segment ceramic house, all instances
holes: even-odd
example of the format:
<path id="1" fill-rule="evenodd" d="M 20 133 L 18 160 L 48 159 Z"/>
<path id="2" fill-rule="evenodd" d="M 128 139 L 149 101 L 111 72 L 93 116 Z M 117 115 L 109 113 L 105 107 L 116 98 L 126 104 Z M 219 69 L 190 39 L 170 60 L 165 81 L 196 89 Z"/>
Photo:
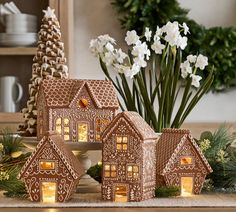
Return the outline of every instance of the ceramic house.
<path id="1" fill-rule="evenodd" d="M 157 135 L 138 113 L 134 112 L 123 112 L 118 114 L 103 132 L 102 137 L 103 146 L 102 151 L 103 174 L 102 179 L 102 198 L 106 200 L 123 202 L 130 201 L 140 201 L 154 197 L 154 192 L 156 184 L 156 145 Z"/>
<path id="2" fill-rule="evenodd" d="M 32 201 L 51 202 L 63 202 L 69 199 L 75 190 L 79 182 L 79 178 L 85 173 L 80 163 L 77 159 L 72 152 L 66 145 L 62 139 L 60 135 L 53 133 L 48 133 L 43 138 L 38 144 L 35 150 L 28 159 L 22 169 L 18 177 L 23 180 L 26 186 L 28 192 Z"/>
<path id="3" fill-rule="evenodd" d="M 212 170 L 209 164 L 196 143 L 190 134 L 190 131 L 186 130 L 178 129 L 164 129 L 157 143 L 157 159 L 157 187 L 162 186 L 170 186 L 172 185 L 179 186 L 181 190 L 181 195 L 185 196 L 193 194 L 200 194 L 206 175 L 213 171 Z"/>
<path id="4" fill-rule="evenodd" d="M 39 94 L 37 100 L 37 135 L 38 139 L 41 139 L 46 131 L 57 131 L 62 137 L 66 141 L 85 142 L 90 141 L 88 142 L 100 141 L 101 133 L 114 117 L 116 111 L 119 107 L 119 103 L 116 94 L 116 92 L 111 81 L 103 80 L 86 80 L 64 79 L 53 80 L 51 79 L 42 80 L 39 90 Z"/>

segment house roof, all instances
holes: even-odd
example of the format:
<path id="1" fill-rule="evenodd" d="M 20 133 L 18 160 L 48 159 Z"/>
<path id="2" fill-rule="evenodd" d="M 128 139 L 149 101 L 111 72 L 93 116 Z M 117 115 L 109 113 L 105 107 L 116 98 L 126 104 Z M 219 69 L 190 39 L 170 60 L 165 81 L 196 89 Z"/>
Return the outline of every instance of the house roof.
<path id="1" fill-rule="evenodd" d="M 188 139 L 196 150 L 198 154 L 206 168 L 209 172 L 213 172 L 210 166 L 202 152 L 192 137 L 189 130 L 179 129 L 164 129 L 157 143 L 157 150 L 156 155 L 157 153 L 157 173 L 161 175 L 165 174 L 168 170 L 170 166 L 174 161 L 175 157 L 181 149 L 182 145 L 185 143 L 186 139 Z"/>
<path id="2" fill-rule="evenodd" d="M 119 109 L 119 104 L 116 93 L 115 89 L 111 81 L 105 80 L 87 80 L 65 79 L 46 79 L 42 81 L 40 88 L 44 94 L 46 101 L 47 107 L 69 107 L 71 103 L 76 97 L 84 86 L 86 86 L 91 96 L 98 108 L 114 108 Z"/>
<path id="3" fill-rule="evenodd" d="M 157 139 L 158 137 L 158 136 L 155 132 L 147 123 L 137 112 L 126 111 L 118 114 L 112 121 L 102 134 L 102 137 L 105 138 L 112 130 L 115 124 L 121 119 L 125 119 L 136 132 L 140 135 L 143 140 L 150 139 Z"/>
<path id="4" fill-rule="evenodd" d="M 44 146 L 45 142 L 48 142 L 62 160 L 62 161 L 65 165 L 75 180 L 80 178 L 84 173 L 84 170 L 78 159 L 76 157 L 64 142 L 61 137 L 57 134 L 53 132 L 48 132 L 48 134 L 44 136 L 38 144 L 35 150 L 34 151 L 23 166 L 19 175 L 19 178 L 24 178 L 24 175 L 27 171 L 31 164 L 38 155 L 40 151 Z"/>

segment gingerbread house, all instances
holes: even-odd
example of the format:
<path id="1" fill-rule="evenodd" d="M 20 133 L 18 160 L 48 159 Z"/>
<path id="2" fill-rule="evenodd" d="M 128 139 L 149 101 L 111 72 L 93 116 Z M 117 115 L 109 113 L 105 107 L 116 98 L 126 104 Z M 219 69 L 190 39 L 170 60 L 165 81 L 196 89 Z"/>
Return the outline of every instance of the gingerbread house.
<path id="1" fill-rule="evenodd" d="M 85 173 L 79 161 L 74 155 L 70 149 L 64 143 L 60 135 L 53 133 L 47 133 L 39 143 L 34 151 L 28 159 L 22 169 L 18 177 L 23 180 L 26 186 L 28 192 L 32 201 L 51 202 L 63 202 L 69 199 L 75 190 L 79 182 L 79 178 Z"/>
<path id="2" fill-rule="evenodd" d="M 185 196 L 193 194 L 200 194 L 206 175 L 213 171 L 212 170 L 209 164 L 191 135 L 189 130 L 177 129 L 164 129 L 161 136 L 157 143 L 156 151 L 157 157 L 157 187 L 162 186 L 173 186 L 171 185 L 179 186 L 181 190 L 181 195 Z"/>
<path id="3" fill-rule="evenodd" d="M 37 108 L 38 112 L 37 116 L 37 136 L 40 141 L 46 131 L 57 131 L 65 141 L 88 142 L 100 141 L 101 133 L 114 117 L 116 111 L 119 107 L 119 103 L 116 94 L 116 92 L 111 81 L 103 80 L 86 80 L 64 79 L 53 80 L 51 79 L 46 79 L 41 83 L 37 100 Z"/>
<path id="4" fill-rule="evenodd" d="M 140 201 L 154 197 L 154 192 L 156 184 L 156 145 L 157 135 L 153 130 L 137 112 L 122 112 L 116 116 L 104 131 L 102 135 L 103 148 L 102 149 L 103 174 L 102 179 L 102 198 L 106 200 L 123 202 L 130 201 Z"/>

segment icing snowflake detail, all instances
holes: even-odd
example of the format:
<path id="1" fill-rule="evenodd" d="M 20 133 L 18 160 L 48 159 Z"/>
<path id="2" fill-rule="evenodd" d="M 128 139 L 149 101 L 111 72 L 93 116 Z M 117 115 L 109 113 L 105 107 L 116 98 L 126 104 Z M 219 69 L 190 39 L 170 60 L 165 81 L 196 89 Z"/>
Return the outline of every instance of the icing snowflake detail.
<path id="1" fill-rule="evenodd" d="M 44 17 L 51 18 L 56 18 L 55 12 L 54 14 L 55 9 L 50 9 L 52 8 L 48 7 L 47 10 L 43 10 L 44 14 L 45 14 Z"/>

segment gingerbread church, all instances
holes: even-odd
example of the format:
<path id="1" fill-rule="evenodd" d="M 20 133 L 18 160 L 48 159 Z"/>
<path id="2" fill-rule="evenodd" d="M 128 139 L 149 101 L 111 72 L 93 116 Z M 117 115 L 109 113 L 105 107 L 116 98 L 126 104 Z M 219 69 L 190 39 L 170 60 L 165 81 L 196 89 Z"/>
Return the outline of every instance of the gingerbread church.
<path id="1" fill-rule="evenodd" d="M 154 192 L 156 185 L 156 145 L 157 135 L 153 130 L 137 112 L 123 112 L 118 114 L 105 130 L 102 135 L 103 148 L 102 149 L 103 176 L 102 185 L 102 198 L 106 200 L 123 202 L 132 201 L 140 201 L 154 197 Z"/>
<path id="2" fill-rule="evenodd" d="M 39 90 L 39 94 L 37 100 L 37 108 L 38 112 L 37 117 L 37 136 L 39 141 L 42 138 L 45 132 L 50 131 L 57 131 L 65 141 L 84 142 L 90 142 L 101 141 L 101 134 L 114 117 L 117 109 L 119 108 L 119 103 L 116 94 L 116 92 L 111 81 L 103 80 L 87 80 L 65 79 L 52 80 L 50 79 L 46 79 L 42 81 Z"/>
<path id="3" fill-rule="evenodd" d="M 78 160 L 67 146 L 59 135 L 54 133 L 47 133 L 39 143 L 34 151 L 28 159 L 22 169 L 18 177 L 23 180 L 26 186 L 28 192 L 32 201 L 51 202 L 63 202 L 69 199 L 75 190 L 79 182 L 80 177 L 84 174 L 84 170 Z"/>
<path id="4" fill-rule="evenodd" d="M 171 186 L 173 185 L 181 187 L 181 195 L 184 196 L 195 194 L 200 194 L 206 175 L 212 172 L 212 170 L 209 164 L 191 135 L 189 130 L 175 129 L 164 129 L 157 143 L 156 150 L 157 183 L 157 187 L 162 186 Z"/>

